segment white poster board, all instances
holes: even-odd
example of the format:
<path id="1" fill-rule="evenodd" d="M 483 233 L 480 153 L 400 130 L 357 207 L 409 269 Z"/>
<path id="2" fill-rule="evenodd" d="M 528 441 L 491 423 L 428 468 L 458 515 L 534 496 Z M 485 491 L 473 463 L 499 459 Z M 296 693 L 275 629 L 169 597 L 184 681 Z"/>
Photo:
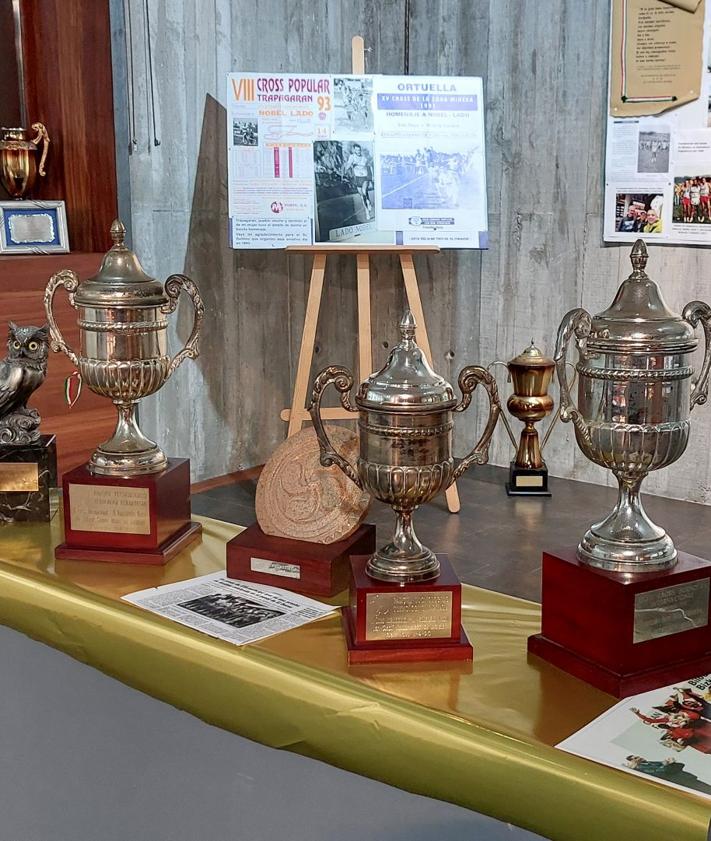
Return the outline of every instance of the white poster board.
<path id="1" fill-rule="evenodd" d="M 488 243 L 482 79 L 473 77 L 443 77 L 237 73 L 227 75 L 228 186 L 231 247 L 240 249 L 281 248 L 291 245 L 338 244 L 435 245 L 444 248 L 486 248 Z"/>
<path id="2" fill-rule="evenodd" d="M 705 12 L 701 96 L 694 101 L 654 116 L 625 118 L 608 117 L 605 167 L 604 240 L 608 242 L 632 242 L 641 236 L 649 242 L 673 244 L 711 244 L 711 90 L 711 58 L 710 54 L 711 2 L 707 2 Z"/>

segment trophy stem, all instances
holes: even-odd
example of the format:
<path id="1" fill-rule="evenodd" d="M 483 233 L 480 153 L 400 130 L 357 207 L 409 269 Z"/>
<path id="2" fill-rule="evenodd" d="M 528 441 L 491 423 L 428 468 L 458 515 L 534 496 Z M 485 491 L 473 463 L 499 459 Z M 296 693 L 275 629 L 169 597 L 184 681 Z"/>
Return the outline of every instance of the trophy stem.
<path id="1" fill-rule="evenodd" d="M 434 553 L 420 542 L 415 533 L 412 520 L 413 510 L 394 508 L 396 515 L 396 524 L 392 541 L 381 548 L 370 558 L 366 566 L 366 572 L 370 577 L 380 581 L 399 583 L 408 583 L 430 581 L 439 575 L 440 565 Z"/>
<path id="2" fill-rule="evenodd" d="M 677 552 L 671 539 L 664 530 L 653 523 L 644 510 L 640 496 L 640 488 L 644 477 L 630 477 L 617 474 L 619 486 L 617 503 L 608 517 L 591 527 L 585 535 L 578 548 L 578 555 L 581 560 L 595 567 L 612 571 L 633 573 L 657 571 L 673 567 L 677 558 Z"/>
<path id="3" fill-rule="evenodd" d="M 526 420 L 524 428 L 521 433 L 519 444 L 515 460 L 516 466 L 520 468 L 533 469 L 540 469 L 545 467 L 541 452 L 538 433 L 532 420 Z"/>
<path id="4" fill-rule="evenodd" d="M 89 463 L 89 468 L 92 473 L 100 475 L 129 477 L 135 475 L 159 472 L 167 467 L 167 458 L 158 446 L 141 432 L 135 416 L 137 403 L 133 402 L 115 402 L 118 414 L 116 427 L 111 438 L 100 445 L 94 453 Z"/>

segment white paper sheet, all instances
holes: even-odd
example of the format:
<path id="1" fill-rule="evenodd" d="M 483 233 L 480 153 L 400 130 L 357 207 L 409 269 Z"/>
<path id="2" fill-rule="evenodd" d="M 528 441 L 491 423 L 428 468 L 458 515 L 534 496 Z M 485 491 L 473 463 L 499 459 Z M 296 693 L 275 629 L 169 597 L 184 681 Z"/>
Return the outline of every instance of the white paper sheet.
<path id="1" fill-rule="evenodd" d="M 299 594 L 264 585 L 226 578 L 222 571 L 185 581 L 135 592 L 122 597 L 128 602 L 217 638 L 239 645 L 254 642 L 319 619 L 333 612 L 335 608 Z"/>
<path id="2" fill-rule="evenodd" d="M 624 699 L 585 727 L 556 746 L 560 749 L 633 774 L 706 797 L 711 799 L 711 675 L 705 675 Z"/>
<path id="3" fill-rule="evenodd" d="M 632 242 L 640 237 L 650 242 L 681 244 L 711 244 L 711 55 L 711 2 L 707 2 L 705 10 L 702 95 L 695 101 L 650 117 L 620 118 L 608 116 L 605 171 L 604 241 Z"/>

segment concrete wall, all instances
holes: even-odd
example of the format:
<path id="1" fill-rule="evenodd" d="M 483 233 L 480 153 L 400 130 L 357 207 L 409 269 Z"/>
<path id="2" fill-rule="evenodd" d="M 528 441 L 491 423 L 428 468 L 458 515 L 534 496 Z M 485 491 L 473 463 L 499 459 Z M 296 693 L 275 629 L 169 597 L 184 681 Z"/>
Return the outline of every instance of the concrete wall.
<path id="1" fill-rule="evenodd" d="M 487 252 L 449 252 L 416 261 L 437 371 L 453 380 L 464 364 L 511 358 L 533 339 L 551 354 L 557 325 L 566 310 L 582 304 L 594 313 L 606 306 L 629 269 L 628 246 L 603 246 L 601 239 L 609 3 L 605 0 L 365 0 L 345 3 L 308 0 L 149 0 L 158 147 L 152 137 L 143 0 L 126 0 L 131 10 L 137 146 L 129 158 L 133 242 L 147 269 L 164 279 L 170 272 L 185 271 L 197 280 L 206 300 L 207 314 L 200 361 L 187 364 L 142 410 L 143 425 L 173 453 L 190 454 L 196 481 L 263 462 L 286 433 L 278 412 L 289 402 L 308 286 L 308 260 L 278 252 L 232 252 L 227 246 L 226 136 L 224 102 L 225 76 L 229 70 L 339 72 L 350 70 L 350 37 L 357 33 L 366 37 L 368 72 L 481 75 L 485 82 L 490 245 Z M 352 259 L 330 258 L 313 372 L 328 363 L 355 364 L 355 273 Z M 711 503 L 710 412 L 698 408 L 688 453 L 678 464 L 647 480 L 647 491 Z M 709 259 L 702 248 L 651 247 L 650 273 L 661 282 L 668 301 L 678 311 L 690 299 L 711 297 L 703 270 Z M 403 304 L 402 282 L 394 260 L 382 256 L 373 261 L 374 361 L 383 363 Z M 545 453 L 552 474 L 603 483 L 612 477 L 588 462 L 575 447 L 570 427 L 558 426 Z M 466 452 L 483 420 L 480 409 L 458 419 L 456 453 Z M 512 449 L 501 426 L 491 456 L 494 464 L 508 464 Z M 190 312 L 188 304 L 181 305 L 174 341 L 188 335 Z"/>

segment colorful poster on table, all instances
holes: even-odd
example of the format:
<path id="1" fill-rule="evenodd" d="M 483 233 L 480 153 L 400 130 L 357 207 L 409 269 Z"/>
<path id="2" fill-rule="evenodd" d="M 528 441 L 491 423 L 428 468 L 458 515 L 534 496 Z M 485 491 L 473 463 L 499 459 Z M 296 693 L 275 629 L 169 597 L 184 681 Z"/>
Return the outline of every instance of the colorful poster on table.
<path id="1" fill-rule="evenodd" d="M 610 242 L 631 242 L 642 236 L 647 242 L 711 245 L 711 4 L 701 2 L 694 12 L 675 7 L 674 14 L 701 18 L 703 27 L 687 26 L 685 31 L 692 33 L 699 29 L 681 53 L 699 80 L 701 94 L 692 101 L 657 113 L 659 103 L 649 105 L 651 115 L 628 117 L 608 116 L 605 170 L 604 217 L 604 240 Z M 650 3 L 668 7 L 664 0 L 646 0 L 643 4 L 648 14 Z M 623 7 L 629 11 L 637 7 L 615 1 L 614 8 Z M 660 21 L 667 21 L 667 12 L 661 7 Z M 641 86 L 636 92 L 636 99 L 644 98 Z M 611 67 L 619 58 L 611 51 Z M 703 50 L 699 49 L 696 39 L 703 40 Z M 615 84 L 615 76 L 611 74 L 610 85 Z"/>
<path id="2" fill-rule="evenodd" d="M 711 799 L 711 675 L 707 674 L 626 698 L 556 746 L 557 748 L 640 777 Z"/>
<path id="3" fill-rule="evenodd" d="M 397 245 L 427 244 L 447 248 L 486 248 L 488 243 L 482 79 L 473 77 L 444 77 L 230 73 L 227 82 L 228 187 L 231 247 L 242 250 L 318 244 Z"/>

